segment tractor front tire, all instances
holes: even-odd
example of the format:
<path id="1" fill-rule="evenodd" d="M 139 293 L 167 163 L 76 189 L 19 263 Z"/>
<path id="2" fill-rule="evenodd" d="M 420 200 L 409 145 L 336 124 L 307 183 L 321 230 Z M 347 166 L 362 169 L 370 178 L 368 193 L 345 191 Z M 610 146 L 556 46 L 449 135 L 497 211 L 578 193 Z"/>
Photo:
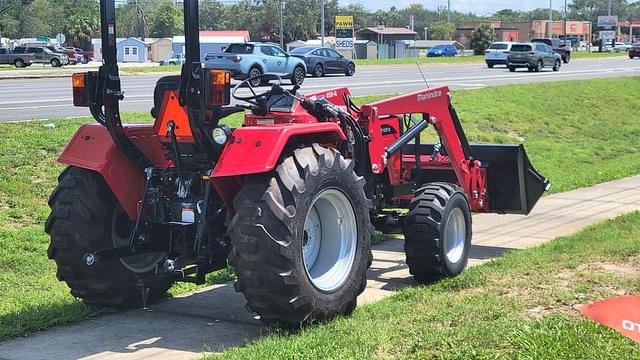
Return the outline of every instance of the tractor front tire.
<path id="1" fill-rule="evenodd" d="M 114 228 L 115 217 L 124 212 L 101 176 L 95 172 L 75 167 L 68 167 L 58 178 L 59 184 L 50 197 L 49 202 L 51 213 L 46 223 L 45 231 L 52 237 L 47 255 L 57 263 L 57 278 L 61 281 L 65 281 L 70 288 L 73 296 L 80 298 L 87 304 L 117 308 L 128 308 L 138 306 L 142 303 L 141 289 L 137 287 L 138 278 L 153 276 L 153 270 L 143 273 L 136 273 L 128 268 L 121 259 L 100 260 L 91 266 L 85 265 L 84 256 L 97 250 L 112 248 L 114 244 L 112 234 L 120 231 Z M 171 282 L 157 283 L 149 291 L 149 302 L 161 298 L 172 284 Z"/>
<path id="2" fill-rule="evenodd" d="M 431 183 L 416 191 L 416 197 L 411 201 L 404 225 L 405 246 L 406 262 L 412 275 L 417 282 L 432 282 L 445 278 L 458 276 L 467 265 L 472 236 L 471 223 L 471 212 L 465 195 L 456 185 L 444 183 Z"/>
<path id="3" fill-rule="evenodd" d="M 335 150 L 314 144 L 296 150 L 282 161 L 273 173 L 246 177 L 244 185 L 234 200 L 235 215 L 228 227 L 233 246 L 229 259 L 237 274 L 236 291 L 242 292 L 247 300 L 247 310 L 258 313 L 265 324 L 289 328 L 296 328 L 314 321 L 328 320 L 336 316 L 348 315 L 356 308 L 357 297 L 366 288 L 366 274 L 372 260 L 370 244 L 373 229 L 369 215 L 372 204 L 363 191 L 365 180 L 353 171 L 354 163 Z"/>

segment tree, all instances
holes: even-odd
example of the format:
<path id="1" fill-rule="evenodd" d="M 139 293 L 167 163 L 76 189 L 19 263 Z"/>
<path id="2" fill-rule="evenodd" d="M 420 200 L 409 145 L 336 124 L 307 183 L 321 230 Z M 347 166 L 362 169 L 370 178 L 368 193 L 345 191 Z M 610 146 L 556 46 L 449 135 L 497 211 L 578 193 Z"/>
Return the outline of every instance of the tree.
<path id="1" fill-rule="evenodd" d="M 448 23 L 445 21 L 440 21 L 432 24 L 429 28 L 429 34 L 432 39 L 443 40 L 450 40 L 452 35 L 455 30 L 455 25 L 452 23 Z"/>
<path id="2" fill-rule="evenodd" d="M 489 26 L 485 24 L 481 24 L 473 33 L 471 39 L 471 46 L 474 51 L 474 55 L 483 55 L 485 51 L 496 38 L 494 30 Z"/>
<path id="3" fill-rule="evenodd" d="M 199 5 L 200 13 L 200 28 L 207 30 L 221 30 L 225 28 L 224 17 L 225 19 L 224 12 L 225 8 L 223 4 L 216 0 L 202 0 Z"/>
<path id="4" fill-rule="evenodd" d="M 171 37 L 177 34 L 182 27 L 182 13 L 178 7 L 170 0 L 160 0 L 150 12 L 151 16 L 149 18 L 149 34 L 151 37 L 158 38 Z"/>

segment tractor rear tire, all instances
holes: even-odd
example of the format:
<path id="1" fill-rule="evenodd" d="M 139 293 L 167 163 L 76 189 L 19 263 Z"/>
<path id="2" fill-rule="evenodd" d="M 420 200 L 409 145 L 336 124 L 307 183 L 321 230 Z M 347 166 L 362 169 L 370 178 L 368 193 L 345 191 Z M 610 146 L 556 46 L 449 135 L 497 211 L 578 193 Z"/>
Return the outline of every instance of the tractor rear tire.
<path id="1" fill-rule="evenodd" d="M 412 275 L 417 282 L 432 282 L 445 278 L 458 276 L 467 265 L 472 236 L 471 223 L 471 213 L 466 197 L 460 188 L 453 184 L 441 183 L 431 183 L 416 191 L 416 196 L 411 202 L 404 226 L 406 262 Z"/>
<path id="2" fill-rule="evenodd" d="M 363 191 L 365 180 L 353 171 L 354 163 L 333 149 L 314 144 L 296 150 L 282 161 L 273 173 L 245 177 L 245 184 L 234 200 L 235 215 L 228 227 L 233 245 L 229 260 L 237 275 L 235 290 L 243 293 L 247 301 L 247 310 L 258 313 L 265 324 L 288 328 L 296 328 L 314 321 L 328 320 L 336 316 L 348 315 L 356 308 L 357 297 L 366 287 L 366 274 L 372 260 L 370 242 L 373 230 L 369 215 L 372 204 Z"/>
<path id="3" fill-rule="evenodd" d="M 92 252 L 113 247 L 114 214 L 122 213 L 120 206 L 101 176 L 95 172 L 75 167 L 68 167 L 58 178 L 59 184 L 50 197 L 49 202 L 51 213 L 46 223 L 45 231 L 50 235 L 51 241 L 48 250 L 48 257 L 57 263 L 57 279 L 67 282 L 73 296 L 80 298 L 87 304 L 117 308 L 128 308 L 141 305 L 142 301 L 141 289 L 137 287 L 138 279 L 153 276 L 153 269 L 147 273 L 135 273 L 127 267 L 121 259 L 98 261 L 92 266 L 87 266 L 83 260 L 85 255 Z M 155 285 L 149 289 L 149 301 L 154 301 L 162 297 L 171 286 L 172 282 L 163 282 Z"/>

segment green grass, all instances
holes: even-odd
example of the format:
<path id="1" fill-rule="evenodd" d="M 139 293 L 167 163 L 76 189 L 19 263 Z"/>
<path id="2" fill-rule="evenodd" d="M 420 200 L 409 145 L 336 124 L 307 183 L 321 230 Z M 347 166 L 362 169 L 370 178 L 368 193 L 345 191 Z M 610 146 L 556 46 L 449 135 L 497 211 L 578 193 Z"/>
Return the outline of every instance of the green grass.
<path id="1" fill-rule="evenodd" d="M 454 92 L 454 101 L 471 142 L 498 143 L 525 143 L 528 153 L 537 169 L 554 183 L 553 191 L 563 191 L 640 173 L 639 139 L 640 135 L 640 100 L 630 89 L 640 88 L 640 77 L 585 81 L 519 85 Z M 80 124 L 92 120 L 84 118 L 7 124 L 0 124 L 0 341 L 95 315 L 98 310 L 84 306 L 70 296 L 66 285 L 55 280 L 55 264 L 46 258 L 48 239 L 42 228 L 49 213 L 46 200 L 56 184 L 56 178 L 64 166 L 56 162 L 56 157 Z M 208 277 L 210 283 L 232 279 L 232 272 L 219 272 Z M 125 114 L 124 118 L 133 121 L 150 121 L 146 113 Z M 238 114 L 226 122 L 238 127 L 242 117 Z M 181 285 L 171 290 L 175 294 L 194 288 Z M 358 103 L 373 101 L 382 97 L 357 98 Z M 54 129 L 43 127 L 49 123 L 57 124 Z M 611 106 L 611 99 L 615 99 L 615 106 Z"/>
<path id="2" fill-rule="evenodd" d="M 426 359 L 640 359 L 640 346 L 615 332 L 581 316 L 572 306 L 605 298 L 640 292 L 639 270 L 640 260 L 640 213 L 636 212 L 591 227 L 573 236 L 560 238 L 536 248 L 514 252 L 487 264 L 468 269 L 458 278 L 446 280 L 433 285 L 405 289 L 387 299 L 357 308 L 352 316 L 291 333 L 273 330 L 246 346 L 234 348 L 208 359 L 369 359 L 377 358 Z"/>

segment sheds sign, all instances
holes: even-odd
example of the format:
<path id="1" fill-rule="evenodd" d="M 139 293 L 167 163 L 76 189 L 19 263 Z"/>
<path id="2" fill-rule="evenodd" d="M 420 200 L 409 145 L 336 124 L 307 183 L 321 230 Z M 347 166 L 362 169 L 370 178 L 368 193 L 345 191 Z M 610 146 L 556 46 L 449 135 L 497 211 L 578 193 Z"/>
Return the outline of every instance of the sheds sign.
<path id="1" fill-rule="evenodd" d="M 336 48 L 339 50 L 352 50 L 354 47 L 354 31 L 353 16 L 336 16 L 335 22 L 336 30 Z"/>

